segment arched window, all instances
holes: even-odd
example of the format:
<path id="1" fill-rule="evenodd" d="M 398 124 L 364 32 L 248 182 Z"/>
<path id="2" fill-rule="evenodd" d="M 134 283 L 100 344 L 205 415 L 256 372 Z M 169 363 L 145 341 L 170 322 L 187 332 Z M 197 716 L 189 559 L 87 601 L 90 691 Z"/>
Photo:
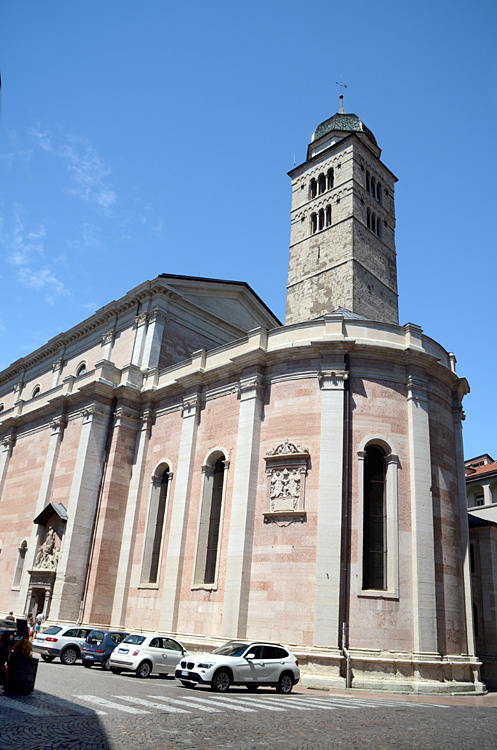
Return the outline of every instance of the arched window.
<path id="1" fill-rule="evenodd" d="M 492 505 L 497 503 L 497 482 L 495 482 L 490 486 L 490 491 Z"/>
<path id="2" fill-rule="evenodd" d="M 32 394 L 32 398 L 34 399 L 40 396 L 41 392 L 41 388 L 38 384 L 33 390 Z"/>
<path id="3" fill-rule="evenodd" d="M 378 217 L 377 216 L 376 223 L 376 233 L 379 238 L 381 237 L 381 230 L 380 226 L 381 226 L 380 218 Z"/>
<path id="4" fill-rule="evenodd" d="M 326 208 L 326 227 L 332 226 L 331 225 L 332 222 L 331 217 L 331 205 L 328 205 Z"/>
<path id="5" fill-rule="evenodd" d="M 86 364 L 87 363 L 83 362 L 78 367 L 76 371 L 76 376 L 78 377 L 83 375 L 86 374 L 87 368 L 86 369 Z"/>
<path id="6" fill-rule="evenodd" d="M 371 228 L 371 213 L 369 207 L 367 210 L 367 226 L 370 230 Z"/>
<path id="7" fill-rule="evenodd" d="M 12 587 L 17 588 L 20 586 L 22 574 L 23 572 L 26 554 L 28 548 L 28 544 L 26 540 L 23 540 L 18 550 L 18 556 L 17 561 Z"/>
<path id="8" fill-rule="evenodd" d="M 0 414 L 4 409 L 4 403 L 0 403 Z"/>
<path id="9" fill-rule="evenodd" d="M 370 182 L 370 175 L 369 171 L 366 171 L 366 189 L 368 193 L 371 191 Z"/>
<path id="10" fill-rule="evenodd" d="M 327 189 L 329 190 L 333 188 L 334 182 L 334 172 L 333 168 L 330 168 L 327 173 Z"/>
<path id="11" fill-rule="evenodd" d="M 470 508 L 482 506 L 486 504 L 485 499 L 484 488 L 480 485 L 475 485 L 467 489 L 468 508 Z"/>
<path id="12" fill-rule="evenodd" d="M 382 187 L 380 182 L 377 183 L 376 192 L 376 196 L 379 203 L 382 204 Z"/>
<path id="13" fill-rule="evenodd" d="M 324 227 L 324 209 L 320 209 L 319 214 L 319 230 L 322 230 Z"/>
<path id="14" fill-rule="evenodd" d="M 374 177 L 372 177 L 371 180 L 371 189 L 370 191 L 373 197 L 376 197 L 376 181 Z"/>
<path id="15" fill-rule="evenodd" d="M 364 491 L 363 534 L 363 589 L 383 590 L 386 586 L 386 512 L 385 494 L 386 476 L 384 455 L 382 450 L 375 446 L 369 446 L 365 452 L 364 461 Z"/>
<path id="16" fill-rule="evenodd" d="M 215 584 L 217 577 L 219 551 L 221 536 L 221 524 L 225 491 L 226 460 L 224 454 L 217 452 L 210 457 L 208 462 L 203 468 L 204 478 L 201 509 L 200 513 L 194 583 L 198 585 Z"/>
<path id="17" fill-rule="evenodd" d="M 168 493 L 171 477 L 169 467 L 163 463 L 156 471 L 152 479 L 152 486 L 144 548 L 141 582 L 155 584 L 158 580 L 159 568 L 164 532 Z"/>
<path id="18" fill-rule="evenodd" d="M 325 176 L 324 174 L 320 174 L 318 179 L 319 193 L 320 194 L 324 193 L 326 188 L 326 181 Z"/>
<path id="19" fill-rule="evenodd" d="M 317 229 L 317 217 L 316 213 L 312 213 L 311 216 L 311 234 L 312 234 L 316 233 Z"/>
<path id="20" fill-rule="evenodd" d="M 317 184 L 315 178 L 312 178 L 310 182 L 309 193 L 309 198 L 311 199 L 315 197 L 317 192 Z"/>

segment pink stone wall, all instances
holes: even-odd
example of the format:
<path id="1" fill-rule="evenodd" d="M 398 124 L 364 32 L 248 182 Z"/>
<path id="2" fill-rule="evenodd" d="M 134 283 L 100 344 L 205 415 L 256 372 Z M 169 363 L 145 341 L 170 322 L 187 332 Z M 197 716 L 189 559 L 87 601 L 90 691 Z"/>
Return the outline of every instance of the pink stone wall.
<path id="1" fill-rule="evenodd" d="M 11 589 L 18 557 L 18 548 L 23 540 L 29 541 L 31 535 L 48 443 L 49 430 L 41 430 L 34 433 L 18 437 L 11 456 L 0 504 L 0 539 L 2 543 L 2 551 L 0 555 L 0 610 L 8 611 L 14 609 L 18 615 L 24 606 L 24 602 L 19 602 L 18 592 Z"/>
<path id="2" fill-rule="evenodd" d="M 432 489 L 434 521 L 437 609 L 438 643 L 440 652 L 446 654 L 456 654 L 467 653 L 466 628 L 464 613 L 464 585 L 463 576 L 457 477 L 458 468 L 455 464 L 455 444 L 451 394 L 448 388 L 441 398 L 433 387 L 429 397 L 430 435 L 432 466 Z"/>
<path id="3" fill-rule="evenodd" d="M 349 647 L 409 651 L 413 649 L 412 632 L 411 543 L 411 516 L 409 470 L 409 454 L 406 389 L 403 384 L 395 381 L 363 379 L 352 375 L 350 382 L 352 403 L 351 465 L 352 469 L 352 524 L 350 576 L 351 590 L 349 605 Z M 398 483 L 399 550 L 399 599 L 362 596 L 362 570 L 359 566 L 359 497 L 360 493 L 358 472 L 359 468 L 357 453 L 367 440 L 374 436 L 382 436 L 399 456 Z M 390 368 L 400 377 L 404 368 L 392 367 Z M 362 362 L 354 360 L 352 369 L 361 367 Z M 377 362 L 378 369 L 387 367 L 386 363 Z"/>

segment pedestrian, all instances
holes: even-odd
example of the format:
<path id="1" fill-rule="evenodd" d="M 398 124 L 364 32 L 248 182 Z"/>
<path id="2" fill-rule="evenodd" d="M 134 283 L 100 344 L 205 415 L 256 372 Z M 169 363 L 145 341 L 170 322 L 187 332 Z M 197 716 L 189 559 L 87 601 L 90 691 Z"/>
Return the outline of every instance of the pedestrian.
<path id="1" fill-rule="evenodd" d="M 29 633 L 30 638 L 32 638 L 33 634 L 34 622 L 33 618 L 32 613 L 28 613 L 26 617 Z"/>
<path id="2" fill-rule="evenodd" d="M 43 620 L 43 615 L 42 613 L 38 613 L 36 617 L 36 621 L 34 627 L 35 637 L 37 636 L 35 635 L 41 631 L 41 624 Z"/>
<path id="3" fill-rule="evenodd" d="M 8 615 L 7 615 L 5 619 L 9 621 L 14 621 L 15 623 L 15 619 L 13 611 L 10 611 Z"/>

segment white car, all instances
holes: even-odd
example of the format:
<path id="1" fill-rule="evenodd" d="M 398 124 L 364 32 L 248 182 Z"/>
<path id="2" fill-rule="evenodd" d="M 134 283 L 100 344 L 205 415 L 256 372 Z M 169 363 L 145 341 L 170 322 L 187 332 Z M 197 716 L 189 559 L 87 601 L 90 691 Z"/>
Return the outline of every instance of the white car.
<path id="1" fill-rule="evenodd" d="M 54 625 L 41 632 L 34 634 L 32 645 L 33 651 L 40 654 L 43 660 L 49 662 L 53 661 L 56 657 L 60 657 L 61 662 L 66 665 L 71 665 L 75 663 L 77 659 L 81 657 L 81 648 L 92 628 L 88 627 Z"/>
<path id="2" fill-rule="evenodd" d="M 142 634 L 134 633 L 127 636 L 113 651 L 110 656 L 109 663 L 110 669 L 115 675 L 125 671 L 133 671 L 140 678 L 146 678 L 153 672 L 163 676 L 174 672 L 178 659 L 187 654 L 186 649 L 177 641 L 170 637 L 159 634 Z"/>
<path id="3" fill-rule="evenodd" d="M 301 677 L 297 658 L 281 645 L 255 642 L 230 641 L 211 653 L 198 656 L 187 655 L 176 667 L 175 676 L 185 687 L 193 688 L 197 685 L 208 684 L 214 692 L 226 692 L 231 685 L 244 685 L 250 691 L 255 691 L 260 686 L 274 686 L 279 693 L 288 694 Z"/>

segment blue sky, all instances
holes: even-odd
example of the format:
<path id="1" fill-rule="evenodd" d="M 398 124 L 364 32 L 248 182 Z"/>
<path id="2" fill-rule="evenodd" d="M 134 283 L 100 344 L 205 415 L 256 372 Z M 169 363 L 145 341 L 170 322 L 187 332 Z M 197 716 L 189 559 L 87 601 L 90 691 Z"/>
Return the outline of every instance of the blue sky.
<path id="1" fill-rule="evenodd" d="M 465 399 L 465 456 L 488 452 L 497 458 L 497 405 L 494 389 L 497 355 L 495 344 L 496 86 L 497 5 L 493 2 L 404 2 L 304 3 L 291 0 L 186 2 L 110 0 L 103 2 L 28 1 L 3 5 L 0 35 L 1 102 L 0 127 L 0 365 L 1 369 L 145 280 L 164 272 L 246 280 L 282 320 L 284 311 L 289 234 L 290 182 L 287 171 L 303 160 L 314 127 L 338 110 L 338 81 L 343 74 L 346 111 L 358 114 L 375 134 L 385 163 L 399 179 L 396 194 L 400 321 L 416 323 L 458 357 L 458 374 L 469 379 L 472 393 Z"/>

